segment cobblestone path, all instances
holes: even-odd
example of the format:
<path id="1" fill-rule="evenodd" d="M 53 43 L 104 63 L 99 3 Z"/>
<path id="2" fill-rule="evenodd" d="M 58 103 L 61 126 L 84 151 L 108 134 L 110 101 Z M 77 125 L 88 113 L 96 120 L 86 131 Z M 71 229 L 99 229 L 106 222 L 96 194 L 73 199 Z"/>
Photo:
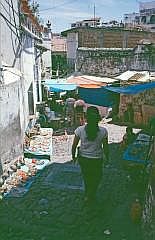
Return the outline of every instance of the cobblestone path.
<path id="1" fill-rule="evenodd" d="M 110 134 L 110 154 L 111 158 L 109 166 L 103 168 L 103 178 L 98 193 L 96 205 L 89 207 L 85 206 L 83 202 L 84 193 L 83 188 L 83 183 L 79 167 L 65 161 L 65 159 L 69 160 L 70 149 L 62 146 L 58 140 L 54 139 L 53 146 L 53 163 L 45 169 L 39 177 L 37 177 L 29 192 L 23 198 L 5 199 L 0 202 L 0 239 L 5 240 L 93 240 L 142 240 L 143 236 L 140 225 L 132 223 L 130 216 L 130 211 L 131 205 L 138 193 L 142 200 L 145 188 L 142 180 L 140 185 L 134 184 L 128 171 L 124 170 L 122 163 L 121 153 L 119 144 L 126 128 L 107 124 L 106 126 Z M 71 146 L 72 135 L 70 136 L 69 147 Z M 64 139 L 63 141 L 69 141 Z"/>

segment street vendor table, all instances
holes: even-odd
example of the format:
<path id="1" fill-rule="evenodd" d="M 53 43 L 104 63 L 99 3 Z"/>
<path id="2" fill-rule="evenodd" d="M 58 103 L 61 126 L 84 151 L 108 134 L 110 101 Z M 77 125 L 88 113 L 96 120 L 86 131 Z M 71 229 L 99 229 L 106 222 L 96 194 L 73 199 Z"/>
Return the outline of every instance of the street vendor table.
<path id="1" fill-rule="evenodd" d="M 40 131 L 40 135 L 33 136 L 33 137 L 30 142 L 30 146 L 29 147 L 24 149 L 24 156 L 28 158 L 33 158 L 31 157 L 38 158 L 43 159 L 43 158 L 51 160 L 52 150 L 52 139 L 53 129 L 49 128 L 41 128 Z"/>

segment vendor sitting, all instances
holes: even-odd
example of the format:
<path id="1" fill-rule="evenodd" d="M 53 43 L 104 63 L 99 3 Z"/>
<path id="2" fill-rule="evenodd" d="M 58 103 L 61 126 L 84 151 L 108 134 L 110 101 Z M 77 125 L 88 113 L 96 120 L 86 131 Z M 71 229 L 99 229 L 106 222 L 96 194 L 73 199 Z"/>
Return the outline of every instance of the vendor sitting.
<path id="1" fill-rule="evenodd" d="M 133 142 L 135 139 L 136 134 L 132 132 L 134 131 L 133 130 L 132 127 L 128 126 L 126 129 L 126 132 L 124 136 L 123 137 L 123 141 L 121 145 L 123 148 L 127 147 L 129 144 L 133 143 Z"/>
<path id="2" fill-rule="evenodd" d="M 49 122 L 55 118 L 55 113 L 53 110 L 52 112 L 50 108 L 47 103 L 45 106 L 45 111 L 44 111 L 48 122 L 51 123 Z"/>
<path id="3" fill-rule="evenodd" d="M 46 127 L 47 125 L 47 118 L 43 109 L 40 109 L 38 118 L 37 118 L 36 122 L 38 125 L 39 123 L 41 127 Z"/>

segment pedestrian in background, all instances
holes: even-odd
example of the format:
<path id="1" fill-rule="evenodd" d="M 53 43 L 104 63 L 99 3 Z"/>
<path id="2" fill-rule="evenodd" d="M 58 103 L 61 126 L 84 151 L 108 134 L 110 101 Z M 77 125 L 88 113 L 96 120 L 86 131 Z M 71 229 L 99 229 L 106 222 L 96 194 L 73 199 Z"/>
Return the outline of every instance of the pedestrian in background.
<path id="1" fill-rule="evenodd" d="M 69 127 L 73 127 L 74 125 L 74 116 L 75 118 L 74 113 L 74 104 L 76 100 L 74 98 L 70 97 L 66 99 L 65 104 L 65 114 L 67 119 L 68 125 Z"/>
<path id="2" fill-rule="evenodd" d="M 77 99 L 79 100 L 76 100 L 74 104 L 75 114 L 75 123 L 76 127 L 83 125 L 85 122 L 85 112 L 86 106 L 85 102 L 81 99 Z"/>
<path id="3" fill-rule="evenodd" d="M 133 128 L 129 126 L 126 128 L 126 132 L 124 136 L 123 135 L 123 140 L 121 146 L 122 148 L 123 146 L 123 149 L 127 147 L 129 144 L 133 143 L 136 137 L 136 135 L 133 131 Z"/>
<path id="4" fill-rule="evenodd" d="M 79 127 L 75 130 L 75 136 L 73 141 L 72 150 L 72 158 L 74 162 L 75 160 L 75 156 L 76 150 L 79 142 L 80 140 L 80 147 L 77 148 L 79 149 L 78 156 L 78 161 L 81 168 L 82 173 L 84 181 L 85 189 L 85 201 L 89 204 L 93 203 L 96 197 L 96 193 L 102 176 L 103 154 L 104 151 L 104 153 L 107 161 L 109 161 L 108 140 L 108 132 L 107 132 L 106 128 L 99 126 L 98 124 L 101 119 L 101 117 L 97 108 L 93 106 L 91 106 L 87 108 L 86 116 L 87 124 L 84 125 Z"/>

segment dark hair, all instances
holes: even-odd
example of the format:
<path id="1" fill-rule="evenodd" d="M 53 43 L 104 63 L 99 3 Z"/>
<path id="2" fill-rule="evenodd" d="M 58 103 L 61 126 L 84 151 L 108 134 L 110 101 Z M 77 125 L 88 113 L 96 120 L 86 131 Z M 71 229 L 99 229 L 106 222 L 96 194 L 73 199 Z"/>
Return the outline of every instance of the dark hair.
<path id="1" fill-rule="evenodd" d="M 96 139 L 98 131 L 99 131 L 98 123 L 101 119 L 101 118 L 98 108 L 95 107 L 95 106 L 91 106 L 87 108 L 86 116 L 87 122 L 87 124 L 85 128 L 87 137 L 89 141 L 92 141 Z"/>

